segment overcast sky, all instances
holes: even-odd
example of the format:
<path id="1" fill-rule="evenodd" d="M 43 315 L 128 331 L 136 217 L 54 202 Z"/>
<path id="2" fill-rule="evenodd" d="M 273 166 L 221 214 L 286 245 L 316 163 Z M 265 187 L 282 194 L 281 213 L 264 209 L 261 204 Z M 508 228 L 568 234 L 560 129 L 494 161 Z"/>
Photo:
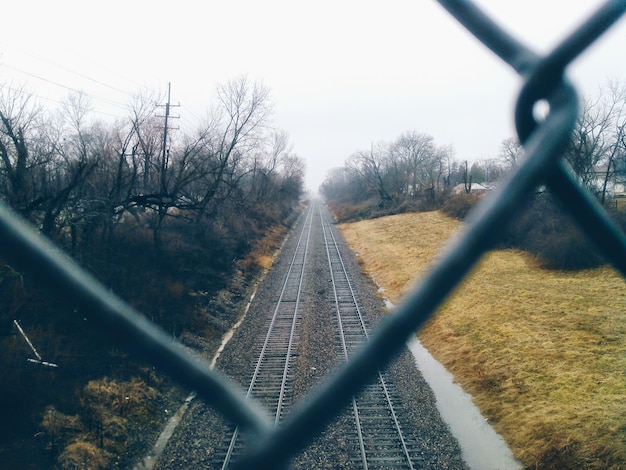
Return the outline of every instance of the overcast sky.
<path id="1" fill-rule="evenodd" d="M 122 116 L 131 96 L 144 88 L 164 92 L 171 81 L 173 103 L 182 105 L 175 111 L 182 117 L 174 124 L 184 129 L 196 128 L 212 102 L 217 84 L 243 75 L 265 84 L 271 91 L 275 126 L 288 132 L 295 152 L 307 162 L 307 186 L 316 190 L 330 168 L 341 166 L 355 150 L 368 149 L 373 142 L 391 141 L 409 129 L 432 135 L 438 145 L 453 145 L 457 159 L 474 161 L 495 156 L 503 139 L 514 135 L 512 113 L 520 81 L 512 71 L 473 38 L 433 0 L 319 0 L 307 3 L 294 0 L 163 1 L 110 0 L 95 7 L 95 2 L 60 0 L 18 0 L 3 6 L 0 45 L 0 82 L 25 85 L 52 106 L 74 89 L 90 94 L 95 108 L 104 118 L 111 114 Z M 598 1 L 566 0 L 482 0 L 476 2 L 539 53 L 547 51 L 598 6 Z M 610 78 L 626 81 L 626 23 L 623 19 L 573 65 L 570 76 L 584 95 L 591 95 Z"/>

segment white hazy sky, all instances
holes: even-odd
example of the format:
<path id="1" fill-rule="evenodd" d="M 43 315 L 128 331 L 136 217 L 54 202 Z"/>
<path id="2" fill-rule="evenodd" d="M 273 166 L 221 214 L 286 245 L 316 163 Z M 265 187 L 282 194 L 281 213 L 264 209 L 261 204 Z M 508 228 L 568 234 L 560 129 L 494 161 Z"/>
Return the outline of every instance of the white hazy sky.
<path id="1" fill-rule="evenodd" d="M 184 129 L 195 128 L 212 102 L 217 84 L 242 75 L 269 86 L 274 104 L 274 125 L 288 132 L 295 152 L 307 161 L 307 186 L 316 190 L 330 168 L 341 166 L 354 151 L 369 148 L 372 142 L 391 141 L 409 129 L 432 135 L 438 145 L 453 145 L 459 161 L 495 157 L 503 139 L 515 135 L 511 117 L 520 81 L 513 71 L 463 29 L 433 0 L 319 0 L 312 2 L 281 0 L 176 1 L 116 0 L 93 2 L 70 0 L 18 0 L 3 6 L 0 45 L 0 81 L 15 86 L 22 83 L 52 106 L 74 89 L 90 94 L 95 108 L 104 118 L 110 114 L 122 116 L 131 96 L 145 88 L 163 92 L 171 81 L 173 103 L 182 105 L 174 111 L 182 116 L 174 124 Z M 483 0 L 475 2 L 538 52 L 546 52 L 593 11 L 601 2 L 576 0 Z M 622 20 L 572 66 L 570 76 L 584 95 L 592 95 L 609 79 L 626 80 L 626 21 Z"/>

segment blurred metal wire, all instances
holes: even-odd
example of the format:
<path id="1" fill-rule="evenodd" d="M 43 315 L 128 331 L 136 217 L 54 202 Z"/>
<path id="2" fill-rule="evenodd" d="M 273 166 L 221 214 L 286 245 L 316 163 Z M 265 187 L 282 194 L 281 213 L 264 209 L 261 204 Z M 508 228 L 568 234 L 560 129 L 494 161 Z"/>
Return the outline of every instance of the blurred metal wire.
<path id="1" fill-rule="evenodd" d="M 229 419 L 257 435 L 256 444 L 240 462 L 239 468 L 277 468 L 285 465 L 291 455 L 304 447 L 346 406 L 353 395 L 394 359 L 407 340 L 433 313 L 476 263 L 497 241 L 503 229 L 519 212 L 524 202 L 538 185 L 547 185 L 564 204 L 582 229 L 621 273 L 626 277 L 626 239 L 597 201 L 574 180 L 561 156 L 576 122 L 578 103 L 576 92 L 565 76 L 565 68 L 625 13 L 626 1 L 608 1 L 548 55 L 541 57 L 516 40 L 471 2 L 462 0 L 438 0 L 441 5 L 490 49 L 524 78 L 515 111 L 516 127 L 527 156 L 523 164 L 478 206 L 461 236 L 456 239 L 422 282 L 390 318 L 376 330 L 365 347 L 333 377 L 275 428 L 264 410 L 226 377 L 186 354 L 166 335 L 119 299 L 22 221 L 6 207 L 0 206 L 0 246 L 4 256 L 20 264 L 63 295 L 73 306 L 92 312 L 103 331 L 130 351 L 158 366 L 181 384 L 197 392 L 198 396 Z M 539 124 L 533 117 L 533 105 L 544 99 L 551 105 L 549 115 Z"/>

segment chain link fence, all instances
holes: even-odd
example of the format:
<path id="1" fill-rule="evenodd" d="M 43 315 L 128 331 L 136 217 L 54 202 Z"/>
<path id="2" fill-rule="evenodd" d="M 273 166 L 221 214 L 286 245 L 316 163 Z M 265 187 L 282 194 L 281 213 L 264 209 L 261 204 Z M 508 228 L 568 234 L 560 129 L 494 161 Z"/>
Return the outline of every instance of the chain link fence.
<path id="1" fill-rule="evenodd" d="M 525 80 L 515 107 L 515 124 L 526 155 L 524 162 L 476 208 L 461 235 L 455 239 L 426 277 L 387 321 L 382 323 L 371 337 L 368 345 L 312 396 L 298 407 L 277 427 L 259 404 L 245 397 L 244 391 L 226 377 L 199 360 L 188 355 L 164 333 L 121 300 L 4 206 L 0 206 L 0 245 L 3 256 L 19 264 L 65 297 L 75 307 L 92 312 L 101 330 L 129 351 L 153 364 L 199 396 L 228 419 L 256 435 L 254 448 L 250 448 L 239 464 L 241 468 L 277 468 L 285 465 L 289 457 L 305 447 L 347 405 L 354 394 L 392 361 L 408 339 L 427 320 L 482 256 L 496 244 L 504 227 L 518 215 L 526 199 L 541 185 L 549 187 L 586 234 L 613 265 L 626 277 L 626 238 L 610 219 L 597 200 L 578 184 L 561 155 L 567 145 L 578 115 L 578 99 L 576 91 L 565 76 L 566 67 L 626 12 L 626 1 L 608 1 L 549 54 L 540 56 L 516 40 L 468 0 L 438 0 L 441 5 L 491 50 L 514 69 Z M 534 118 L 533 107 L 540 101 L 548 102 L 550 109 L 548 116 L 540 123 Z"/>

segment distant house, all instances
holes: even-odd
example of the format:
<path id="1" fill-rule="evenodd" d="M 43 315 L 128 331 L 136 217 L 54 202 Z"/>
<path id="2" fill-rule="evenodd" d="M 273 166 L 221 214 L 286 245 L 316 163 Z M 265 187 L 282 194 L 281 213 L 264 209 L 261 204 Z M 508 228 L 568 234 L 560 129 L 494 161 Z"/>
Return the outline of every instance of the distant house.
<path id="1" fill-rule="evenodd" d="M 471 186 L 470 194 L 476 195 L 483 194 L 489 191 L 489 188 L 479 183 L 472 183 Z M 465 184 L 463 183 L 457 185 L 452 188 L 452 194 L 466 194 Z"/>

